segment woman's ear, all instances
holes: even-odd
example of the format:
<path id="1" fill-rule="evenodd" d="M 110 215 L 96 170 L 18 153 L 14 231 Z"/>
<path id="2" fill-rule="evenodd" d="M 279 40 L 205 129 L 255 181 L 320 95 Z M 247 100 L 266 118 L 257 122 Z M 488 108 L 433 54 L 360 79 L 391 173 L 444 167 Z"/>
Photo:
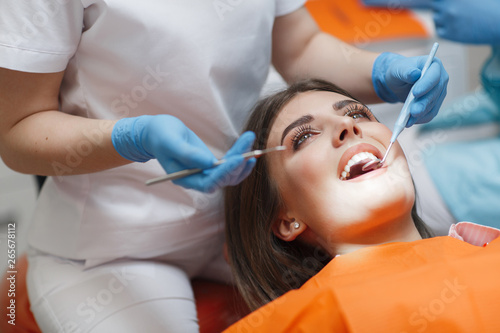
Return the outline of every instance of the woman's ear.
<path id="1" fill-rule="evenodd" d="M 296 239 L 307 227 L 304 223 L 301 223 L 292 218 L 293 219 L 280 219 L 276 220 L 272 227 L 273 232 L 275 236 L 285 241 L 292 241 Z"/>

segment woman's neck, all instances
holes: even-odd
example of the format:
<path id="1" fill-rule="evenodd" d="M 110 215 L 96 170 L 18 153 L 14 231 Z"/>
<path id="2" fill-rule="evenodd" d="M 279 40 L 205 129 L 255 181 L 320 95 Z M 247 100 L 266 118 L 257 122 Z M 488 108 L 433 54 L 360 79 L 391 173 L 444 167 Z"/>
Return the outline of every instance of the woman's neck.
<path id="1" fill-rule="evenodd" d="M 409 242 L 422 239 L 422 238 L 415 225 L 411 215 L 407 217 L 379 225 L 356 235 L 355 241 L 348 241 L 337 243 L 333 251 L 336 255 L 349 253 L 365 247 L 378 245 L 393 242 Z"/>

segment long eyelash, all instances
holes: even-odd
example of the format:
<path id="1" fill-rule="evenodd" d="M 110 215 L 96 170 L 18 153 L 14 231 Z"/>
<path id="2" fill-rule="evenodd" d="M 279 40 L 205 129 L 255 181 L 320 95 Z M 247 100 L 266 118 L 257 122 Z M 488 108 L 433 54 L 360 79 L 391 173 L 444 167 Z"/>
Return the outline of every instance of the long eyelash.
<path id="1" fill-rule="evenodd" d="M 369 108 L 361 104 L 355 103 L 354 103 L 347 106 L 346 111 L 343 116 L 350 116 L 354 113 L 360 113 L 367 117 L 367 118 L 373 120 L 373 119 L 377 120 L 376 119 L 373 114 Z"/>
<path id="2" fill-rule="evenodd" d="M 294 134 L 291 140 L 293 149 L 296 150 L 297 150 L 299 145 L 299 141 L 304 133 L 311 132 L 313 131 L 313 129 L 311 125 L 307 124 L 306 125 L 302 125 L 295 129 Z"/>

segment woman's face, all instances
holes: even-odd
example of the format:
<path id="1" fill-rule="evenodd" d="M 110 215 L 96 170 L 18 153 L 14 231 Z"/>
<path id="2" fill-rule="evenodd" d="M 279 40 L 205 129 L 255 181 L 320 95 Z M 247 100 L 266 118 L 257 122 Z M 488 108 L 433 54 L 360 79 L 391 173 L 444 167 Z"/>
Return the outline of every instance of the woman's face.
<path id="1" fill-rule="evenodd" d="M 289 102 L 278 115 L 273 125 L 268 139 L 267 148 L 282 145 L 288 147 L 285 151 L 267 155 L 270 175 L 282 196 L 285 209 L 281 212 L 280 221 L 298 221 L 302 225 L 297 235 L 301 233 L 304 240 L 329 248 L 333 251 L 337 243 L 361 241 L 374 230 L 390 227 L 391 223 L 410 216 L 415 197 L 413 185 L 405 157 L 400 145 L 396 142 L 391 150 L 383 167 L 367 173 L 359 173 L 362 163 L 355 166 L 357 162 L 375 157 L 381 160 L 387 149 L 392 133 L 386 126 L 376 121 L 372 114 L 363 104 L 337 93 L 318 91 L 310 91 L 298 95 Z"/>

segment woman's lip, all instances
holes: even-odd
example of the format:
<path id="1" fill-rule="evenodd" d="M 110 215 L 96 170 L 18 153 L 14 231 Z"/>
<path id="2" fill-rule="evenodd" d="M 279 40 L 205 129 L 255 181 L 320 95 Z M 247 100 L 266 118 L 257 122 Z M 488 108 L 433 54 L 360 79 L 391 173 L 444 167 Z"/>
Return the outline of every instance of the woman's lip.
<path id="1" fill-rule="evenodd" d="M 372 145 L 367 143 L 361 143 L 347 149 L 342 155 L 338 165 L 338 170 L 337 174 L 340 179 L 342 171 L 344 171 L 345 166 L 352 157 L 357 154 L 361 152 L 368 152 L 374 154 L 377 158 L 382 159 L 382 154 L 379 149 Z"/>

